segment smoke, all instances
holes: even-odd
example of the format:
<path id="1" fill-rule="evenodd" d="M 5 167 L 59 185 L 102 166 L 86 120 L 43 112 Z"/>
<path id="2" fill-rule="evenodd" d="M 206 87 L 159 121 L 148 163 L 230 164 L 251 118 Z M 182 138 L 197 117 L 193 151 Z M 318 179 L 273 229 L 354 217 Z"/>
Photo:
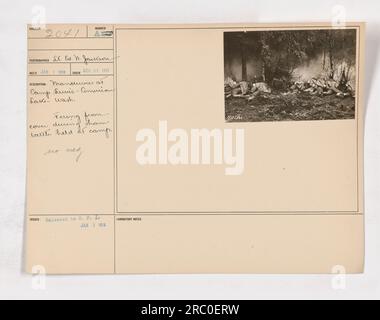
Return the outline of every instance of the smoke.
<path id="1" fill-rule="evenodd" d="M 225 63 L 225 78 L 230 77 L 235 80 L 237 81 L 241 81 L 242 79 L 242 71 L 241 60 L 237 58 L 236 58 L 234 59 L 233 59 L 227 63 Z M 247 80 L 252 81 L 255 77 L 259 77 L 261 76 L 262 64 L 261 60 L 259 57 L 249 56 L 251 57 L 247 57 Z"/>
<path id="2" fill-rule="evenodd" d="M 313 78 L 328 78 L 330 75 L 329 61 L 328 57 L 322 55 L 324 54 L 319 54 L 316 58 L 311 59 L 295 68 L 292 74 L 293 80 L 298 81 L 308 81 Z M 348 71 L 348 81 L 355 81 L 355 67 L 350 65 L 347 61 L 343 59 L 334 63 L 334 80 L 339 81 L 343 71 Z"/>
<path id="3" fill-rule="evenodd" d="M 300 65 L 293 70 L 293 79 L 297 81 L 307 81 L 311 79 L 312 78 L 320 78 L 326 75 L 326 70 L 324 70 L 323 65 L 323 55 L 320 55 L 315 58 L 308 61 Z"/>

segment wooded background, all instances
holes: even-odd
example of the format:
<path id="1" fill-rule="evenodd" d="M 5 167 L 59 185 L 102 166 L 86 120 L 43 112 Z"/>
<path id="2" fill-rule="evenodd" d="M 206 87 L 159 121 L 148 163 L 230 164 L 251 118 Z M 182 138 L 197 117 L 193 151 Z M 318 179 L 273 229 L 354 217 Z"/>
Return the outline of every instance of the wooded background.
<path id="1" fill-rule="evenodd" d="M 356 45 L 356 29 L 330 29 L 328 30 L 302 30 L 268 31 L 228 32 L 224 32 L 224 64 L 225 78 L 230 77 L 237 81 L 262 81 L 270 84 L 275 78 L 285 81 L 301 80 L 306 81 L 312 78 L 328 78 L 344 84 L 355 79 Z"/>

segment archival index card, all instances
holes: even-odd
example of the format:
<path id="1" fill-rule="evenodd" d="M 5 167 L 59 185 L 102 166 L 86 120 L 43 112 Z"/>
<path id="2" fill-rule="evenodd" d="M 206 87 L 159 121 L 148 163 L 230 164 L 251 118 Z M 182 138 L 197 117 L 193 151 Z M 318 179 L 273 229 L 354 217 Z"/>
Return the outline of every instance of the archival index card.
<path id="1" fill-rule="evenodd" d="M 303 273 L 362 272 L 364 256 L 363 181 L 363 93 L 364 23 L 349 23 L 344 27 L 314 24 L 174 25 L 66 25 L 28 26 L 28 163 L 27 186 L 27 271 L 55 274 L 126 273 Z"/>

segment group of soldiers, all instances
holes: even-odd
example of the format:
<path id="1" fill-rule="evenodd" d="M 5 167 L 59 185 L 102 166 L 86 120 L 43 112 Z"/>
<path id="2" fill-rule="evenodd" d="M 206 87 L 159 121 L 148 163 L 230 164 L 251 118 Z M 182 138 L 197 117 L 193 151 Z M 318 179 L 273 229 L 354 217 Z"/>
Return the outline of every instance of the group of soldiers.
<path id="1" fill-rule="evenodd" d="M 355 90 L 351 81 L 347 81 L 346 83 L 341 83 L 332 79 L 326 78 L 316 79 L 318 78 L 313 78 L 308 81 L 295 81 L 290 87 L 289 93 L 296 93 L 305 92 L 314 95 L 322 96 L 335 95 L 338 97 L 345 97 L 350 96 L 355 97 Z M 233 97 L 242 97 L 248 100 L 252 100 L 255 96 L 261 92 L 264 93 L 271 93 L 272 91 L 270 87 L 264 82 L 254 82 L 242 81 L 238 82 L 229 77 L 225 79 L 224 88 L 226 98 Z"/>
<path id="2" fill-rule="evenodd" d="M 350 96 L 355 97 L 355 90 L 353 86 L 349 80 L 344 84 L 328 78 L 324 78 L 320 79 L 313 78 L 310 80 L 305 82 L 303 81 L 295 81 L 294 84 L 290 88 L 292 92 L 307 92 L 313 95 L 325 96 L 326 95 L 335 95 L 339 97 L 345 97 Z"/>
<path id="3" fill-rule="evenodd" d="M 248 100 L 252 100 L 259 92 L 266 93 L 271 93 L 272 91 L 270 87 L 264 82 L 254 82 L 242 81 L 238 82 L 229 77 L 225 81 L 224 85 L 225 97 L 228 98 L 232 96 L 235 97 L 242 97 Z"/>

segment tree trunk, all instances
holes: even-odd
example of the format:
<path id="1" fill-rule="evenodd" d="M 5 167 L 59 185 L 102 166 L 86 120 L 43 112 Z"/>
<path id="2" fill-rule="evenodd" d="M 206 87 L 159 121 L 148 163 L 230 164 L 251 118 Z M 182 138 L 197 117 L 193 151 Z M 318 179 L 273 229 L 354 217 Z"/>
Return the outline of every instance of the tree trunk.
<path id="1" fill-rule="evenodd" d="M 264 61 L 262 64 L 262 81 L 265 82 L 266 82 L 266 65 Z"/>
<path id="2" fill-rule="evenodd" d="M 330 72 L 330 78 L 333 79 L 334 79 L 335 70 L 334 69 L 333 49 L 334 44 L 331 32 L 329 38 L 329 54 Z"/>
<path id="3" fill-rule="evenodd" d="M 241 41 L 241 64 L 242 68 L 241 73 L 242 81 L 247 81 L 247 67 L 246 50 L 244 40 L 244 38 L 242 38 Z"/>
<path id="4" fill-rule="evenodd" d="M 331 46 L 329 50 L 329 54 L 330 70 L 330 78 L 333 79 L 334 77 L 334 65 L 332 53 L 332 49 Z"/>
<path id="5" fill-rule="evenodd" d="M 322 65 L 323 70 L 325 70 L 326 60 L 326 53 L 324 48 L 323 50 L 323 58 L 322 63 L 323 67 Z"/>

